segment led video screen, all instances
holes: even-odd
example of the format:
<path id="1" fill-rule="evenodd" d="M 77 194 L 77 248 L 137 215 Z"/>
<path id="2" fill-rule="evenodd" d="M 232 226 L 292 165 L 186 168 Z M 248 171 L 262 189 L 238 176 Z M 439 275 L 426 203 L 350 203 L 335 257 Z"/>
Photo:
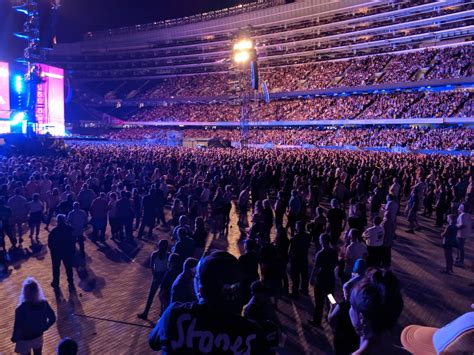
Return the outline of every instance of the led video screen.
<path id="1" fill-rule="evenodd" d="M 0 62 L 0 118 L 9 118 L 10 114 L 9 112 L 10 108 L 10 104 L 9 81 L 9 67 L 8 63 Z"/>
<path id="2" fill-rule="evenodd" d="M 10 126 L 8 121 L 2 121 L 10 119 L 10 100 L 9 77 L 9 67 L 8 63 L 0 62 L 0 119 L 4 119 L 0 121 L 0 133 L 10 133 Z"/>
<path id="3" fill-rule="evenodd" d="M 37 88 L 36 114 L 37 124 L 37 133 L 42 134 L 49 133 L 55 136 L 63 136 L 65 131 L 64 116 L 64 73 L 63 69 L 51 66 L 40 64 L 41 71 L 40 69 L 42 79 Z"/>

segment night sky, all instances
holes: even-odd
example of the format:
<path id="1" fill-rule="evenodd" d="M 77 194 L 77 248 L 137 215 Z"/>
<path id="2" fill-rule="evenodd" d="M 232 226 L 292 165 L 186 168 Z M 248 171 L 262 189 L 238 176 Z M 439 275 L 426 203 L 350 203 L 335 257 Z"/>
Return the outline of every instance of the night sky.
<path id="1" fill-rule="evenodd" d="M 71 42 L 80 40 L 85 32 L 138 24 L 148 23 L 154 21 L 186 16 L 245 3 L 252 2 L 252 0 L 62 0 L 62 5 L 57 38 L 59 42 Z M 21 30 L 22 22 L 24 17 L 10 10 L 10 0 L 0 0 L 0 60 L 12 60 L 21 55 L 24 42 L 14 39 L 11 33 Z"/>

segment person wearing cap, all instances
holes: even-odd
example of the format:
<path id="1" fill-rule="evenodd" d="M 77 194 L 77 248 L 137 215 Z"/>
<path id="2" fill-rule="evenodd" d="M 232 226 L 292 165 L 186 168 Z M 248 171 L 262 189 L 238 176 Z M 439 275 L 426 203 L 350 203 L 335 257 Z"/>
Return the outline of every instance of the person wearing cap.
<path id="1" fill-rule="evenodd" d="M 72 267 L 75 251 L 75 240 L 73 236 L 73 228 L 66 223 L 66 216 L 60 213 L 57 217 L 57 226 L 49 233 L 48 242 L 48 248 L 49 246 L 52 262 L 52 267 L 53 279 L 51 286 L 55 289 L 59 289 L 60 275 L 60 268 L 61 262 L 64 264 L 66 271 L 67 278 L 70 290 L 75 290 L 73 279 L 73 272 Z"/>
<path id="2" fill-rule="evenodd" d="M 462 355 L 465 354 L 472 354 L 474 350 L 474 312 L 467 312 L 443 327 L 439 328 L 416 325 L 410 325 L 404 328 L 401 334 L 400 340 L 404 348 L 411 353 L 417 355 L 456 354 Z M 474 309 L 474 305 L 470 306 Z"/>
<path id="3" fill-rule="evenodd" d="M 80 254 L 83 258 L 85 256 L 84 235 L 84 230 L 88 222 L 87 213 L 80 208 L 80 203 L 75 201 L 73 205 L 73 209 L 67 216 L 67 222 L 73 229 L 72 233 L 74 238 L 77 242 L 79 244 Z"/>
<path id="4" fill-rule="evenodd" d="M 270 352 L 265 335 L 257 325 L 241 316 L 242 307 L 240 281 L 241 283 L 241 273 L 237 259 L 229 253 L 222 251 L 215 251 L 200 260 L 194 281 L 196 294 L 199 301 L 190 303 L 172 303 L 166 310 L 149 336 L 149 344 L 152 350 L 173 354 L 231 353 L 266 354 Z"/>

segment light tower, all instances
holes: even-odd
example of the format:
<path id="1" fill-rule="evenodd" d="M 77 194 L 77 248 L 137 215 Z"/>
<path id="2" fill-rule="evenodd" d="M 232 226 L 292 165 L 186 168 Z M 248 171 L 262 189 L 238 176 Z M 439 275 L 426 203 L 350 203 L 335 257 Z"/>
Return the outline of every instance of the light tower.
<path id="1" fill-rule="evenodd" d="M 249 35 L 241 34 L 233 41 L 232 54 L 232 59 L 234 64 L 231 68 L 236 73 L 235 87 L 234 89 L 235 93 L 234 97 L 241 107 L 240 127 L 241 133 L 241 147 L 247 147 L 249 136 L 249 118 L 252 100 L 255 100 L 255 94 L 258 90 L 258 72 L 257 53 L 255 43 Z"/>

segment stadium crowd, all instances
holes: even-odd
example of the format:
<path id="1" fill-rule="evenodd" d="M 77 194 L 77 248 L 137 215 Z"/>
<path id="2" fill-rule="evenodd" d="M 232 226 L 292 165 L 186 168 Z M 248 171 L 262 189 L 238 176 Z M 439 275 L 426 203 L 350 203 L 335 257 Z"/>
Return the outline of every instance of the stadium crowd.
<path id="1" fill-rule="evenodd" d="M 356 58 L 333 61 L 304 64 L 291 66 L 263 67 L 260 70 L 261 79 L 266 82 L 270 92 L 285 92 L 289 91 L 323 89 L 334 87 L 348 87 L 375 84 L 401 83 L 412 81 L 456 78 L 472 76 L 471 58 L 474 54 L 472 45 L 427 49 L 400 53 L 375 55 L 362 58 Z M 142 88 L 141 84 L 136 87 L 138 91 L 134 98 L 139 99 L 154 99 L 176 97 L 211 97 L 227 95 L 231 92 L 231 78 L 228 72 L 219 73 L 195 74 L 152 80 Z M 115 92 L 123 85 L 123 81 L 117 81 L 115 88 L 97 89 L 101 94 L 109 99 L 120 98 L 126 98 L 127 94 L 120 96 Z"/>
<path id="2" fill-rule="evenodd" d="M 248 339 L 246 346 L 251 354 L 265 354 L 281 342 L 281 326 L 275 314 L 279 298 L 290 297 L 295 300 L 308 296 L 310 286 L 314 288 L 315 306 L 309 325 L 321 328 L 327 296 L 342 287 L 344 299 L 331 307 L 327 317 L 332 326 L 335 351 L 351 352 L 376 347 L 377 351 L 394 351 L 395 342 L 390 333 L 404 308 L 397 277 L 390 271 L 392 246 L 396 242 L 397 212 L 406 201 L 405 215 L 409 223 L 409 233 L 418 233 L 417 215 L 423 210 L 429 217 L 435 212 L 432 224 L 442 228 L 446 221 L 450 223 L 443 235 L 447 274 L 453 271 L 453 245 L 458 251 L 455 266 L 462 267 L 465 262 L 464 243 L 470 235 L 472 222 L 470 212 L 474 204 L 474 181 L 470 157 L 321 150 L 295 150 L 161 148 L 136 144 L 104 144 L 83 142 L 72 146 L 69 155 L 64 157 L 4 157 L 0 163 L 0 234 L 4 256 L 7 251 L 5 237 L 9 237 L 12 249 L 23 247 L 23 222 L 29 222 L 31 247 L 42 245 L 38 232 L 42 223 L 56 225 L 49 234 L 48 243 L 53 263 L 53 288 L 59 289 L 60 263 L 65 265 L 70 291 L 75 291 L 72 269 L 77 242 L 83 259 L 86 226 L 92 224 L 91 240 L 101 244 L 110 238 L 119 243 L 136 243 L 137 238 L 153 238 L 154 227 L 158 224 L 172 227 L 170 238 L 162 238 L 150 259 L 152 274 L 150 292 L 145 309 L 138 317 L 146 320 L 155 294 L 159 291 L 161 316 L 149 339 L 152 350 L 170 349 L 169 339 L 177 339 L 174 348 L 204 351 L 204 343 L 197 341 L 180 341 L 179 324 L 194 318 L 201 329 L 208 329 L 213 337 L 222 332 L 232 339 L 239 336 Z M 44 299 L 40 286 L 33 280 L 27 279 L 16 315 L 12 341 L 16 343 L 16 352 L 42 348 L 43 334 L 56 320 L 54 311 Z M 246 251 L 238 260 L 227 252 L 206 250 L 210 233 L 216 238 L 226 237 L 229 226 L 229 214 L 234 202 Z M 171 206 L 169 221 L 164 212 L 169 201 Z M 311 270 L 309 262 L 311 254 L 315 259 Z"/>
<path id="3" fill-rule="evenodd" d="M 398 147 L 404 147 L 415 150 L 420 149 L 455 150 L 474 150 L 474 130 L 470 128 L 428 128 L 424 127 L 402 128 L 372 127 L 368 128 L 360 128 L 316 129 L 309 128 L 289 129 L 249 129 L 249 142 L 253 144 L 262 144 L 271 143 L 275 145 L 302 145 L 309 144 L 320 147 L 329 146 L 381 147 L 387 148 Z M 156 127 L 150 128 L 126 128 L 109 132 L 102 137 L 114 140 L 158 140 L 159 143 L 166 144 L 169 132 L 179 132 L 183 139 L 190 138 L 219 138 L 237 142 L 241 139 L 240 129 L 182 129 L 177 131 L 173 129 L 164 129 Z"/>
<path id="4" fill-rule="evenodd" d="M 251 104 L 249 117 L 251 121 L 295 121 L 320 120 L 371 119 L 422 118 L 467 116 L 472 117 L 472 103 L 473 97 L 468 90 L 461 91 L 393 93 L 329 97 L 317 97 L 310 99 L 301 99 L 272 101 L 268 104 L 260 102 Z M 173 121 L 204 122 L 227 121 L 240 121 L 241 107 L 237 104 L 221 102 L 207 104 L 185 103 L 145 107 L 135 112 L 129 119 L 135 121 Z"/>

